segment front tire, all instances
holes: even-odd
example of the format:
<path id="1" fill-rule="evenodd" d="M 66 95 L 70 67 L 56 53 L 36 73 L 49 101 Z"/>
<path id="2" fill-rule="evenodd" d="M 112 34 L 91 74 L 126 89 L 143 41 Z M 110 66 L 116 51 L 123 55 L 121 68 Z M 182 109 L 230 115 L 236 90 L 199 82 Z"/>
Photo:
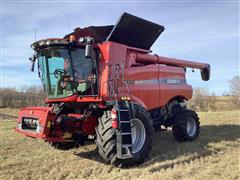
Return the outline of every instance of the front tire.
<path id="1" fill-rule="evenodd" d="M 181 141 L 179 142 L 186 141 L 191 141 L 195 140 L 198 136 L 200 131 L 200 122 L 197 113 L 191 110 L 187 110 L 183 108 L 178 108 L 177 112 L 174 117 L 174 122 L 172 130 L 173 130 L 173 135 L 177 141 Z"/>
<path id="2" fill-rule="evenodd" d="M 101 118 L 98 126 L 96 129 L 97 139 L 96 137 L 96 142 L 99 154 L 102 156 L 105 161 L 113 165 L 122 167 L 126 167 L 131 166 L 142 163 L 147 157 L 149 151 L 152 145 L 153 135 L 153 128 L 151 120 L 146 110 L 137 104 L 133 104 L 133 111 L 134 117 L 131 121 L 132 139 L 132 158 L 128 159 L 117 159 L 117 152 L 116 147 L 117 143 L 116 134 L 116 130 L 112 128 L 112 121 L 110 112 L 105 113 Z"/>

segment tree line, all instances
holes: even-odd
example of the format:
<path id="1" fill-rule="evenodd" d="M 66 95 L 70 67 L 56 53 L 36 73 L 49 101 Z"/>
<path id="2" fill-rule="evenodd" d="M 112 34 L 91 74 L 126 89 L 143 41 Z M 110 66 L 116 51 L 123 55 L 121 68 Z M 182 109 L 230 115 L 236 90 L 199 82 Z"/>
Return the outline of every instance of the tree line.
<path id="1" fill-rule="evenodd" d="M 217 97 L 214 93 L 209 93 L 208 89 L 202 88 L 195 88 L 193 93 L 193 97 L 188 103 L 188 107 L 197 111 L 209 111 L 234 110 L 239 110 L 240 108 L 240 76 L 235 76 L 229 81 L 229 85 L 230 91 L 225 95 L 221 97 Z"/>
<path id="2" fill-rule="evenodd" d="M 225 110 L 229 110 L 240 109 L 240 76 L 236 76 L 231 80 L 229 82 L 230 91 L 227 98 L 223 99 L 216 97 L 214 93 L 210 93 L 207 89 L 203 88 L 195 88 L 193 94 L 193 98 L 187 103 L 188 107 L 197 111 L 210 111 Z M 44 105 L 44 101 L 46 97 L 46 95 L 41 86 L 32 86 L 30 87 L 24 87 L 19 90 L 12 88 L 1 88 L 0 91 L 1 92 L 0 97 L 0 108 L 17 108 L 29 106 L 40 106 Z"/>
<path id="3" fill-rule="evenodd" d="M 42 87 L 36 86 L 32 86 L 28 87 L 24 87 L 19 90 L 18 90 L 14 88 L 1 88 L 0 91 L 0 97 L 1 95 L 0 102 L 0 108 L 17 108 L 29 106 L 41 106 L 45 103 L 44 102 L 46 96 L 44 92 Z"/>

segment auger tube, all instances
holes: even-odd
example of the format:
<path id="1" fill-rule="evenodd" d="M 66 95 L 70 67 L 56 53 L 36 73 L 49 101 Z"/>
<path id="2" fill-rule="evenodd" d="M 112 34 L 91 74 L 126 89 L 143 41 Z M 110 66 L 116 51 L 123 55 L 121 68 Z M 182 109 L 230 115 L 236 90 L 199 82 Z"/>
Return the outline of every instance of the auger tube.
<path id="1" fill-rule="evenodd" d="M 210 66 L 209 64 L 196 62 L 183 60 L 179 59 L 165 57 L 156 55 L 157 54 L 152 55 L 150 54 L 134 53 L 134 55 L 132 55 L 136 58 L 135 61 L 137 63 L 147 64 L 151 64 L 153 63 L 169 65 L 182 67 L 187 68 L 193 68 L 200 69 L 202 78 L 204 81 L 208 81 L 210 77 Z"/>

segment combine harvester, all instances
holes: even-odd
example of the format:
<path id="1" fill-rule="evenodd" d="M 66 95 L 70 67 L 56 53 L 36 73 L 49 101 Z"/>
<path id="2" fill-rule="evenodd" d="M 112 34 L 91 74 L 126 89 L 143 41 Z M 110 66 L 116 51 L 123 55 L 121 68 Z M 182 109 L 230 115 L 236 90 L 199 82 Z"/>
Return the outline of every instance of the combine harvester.
<path id="1" fill-rule="evenodd" d="M 93 26 L 75 29 L 73 33 L 67 35 L 63 38 L 50 38 L 34 42 L 31 46 L 35 52 L 31 59 L 33 72 L 36 60 L 38 65 L 38 72 L 46 93 L 45 107 L 30 107 L 22 108 L 18 116 L 16 131 L 27 136 L 43 139 L 58 148 L 72 148 L 83 144 L 86 140 L 94 139 L 99 153 L 105 161 L 117 166 L 130 166 L 142 163 L 147 156 L 152 144 L 154 129 L 160 129 L 161 126 L 172 127 L 173 135 L 177 141 L 191 141 L 197 138 L 199 134 L 199 119 L 197 114 L 193 111 L 186 109 L 185 102 L 192 97 L 192 87 L 186 83 L 186 68 L 193 68 L 200 69 L 203 81 L 209 80 L 210 74 L 210 65 L 208 64 L 163 57 L 151 53 L 150 48 L 164 30 L 162 26 L 124 12 L 115 26 Z"/>

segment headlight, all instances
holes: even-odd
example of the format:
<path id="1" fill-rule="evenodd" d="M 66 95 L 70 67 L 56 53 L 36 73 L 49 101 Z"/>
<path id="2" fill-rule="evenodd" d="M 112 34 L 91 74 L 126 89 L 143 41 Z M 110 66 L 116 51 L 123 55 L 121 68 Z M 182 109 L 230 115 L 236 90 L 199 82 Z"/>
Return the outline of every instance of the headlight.
<path id="1" fill-rule="evenodd" d="M 22 122 L 17 122 L 16 128 L 19 129 L 21 129 L 22 124 L 20 123 Z"/>
<path id="2" fill-rule="evenodd" d="M 38 133 L 42 133 L 43 131 L 43 127 L 39 125 L 38 124 L 36 131 Z"/>

